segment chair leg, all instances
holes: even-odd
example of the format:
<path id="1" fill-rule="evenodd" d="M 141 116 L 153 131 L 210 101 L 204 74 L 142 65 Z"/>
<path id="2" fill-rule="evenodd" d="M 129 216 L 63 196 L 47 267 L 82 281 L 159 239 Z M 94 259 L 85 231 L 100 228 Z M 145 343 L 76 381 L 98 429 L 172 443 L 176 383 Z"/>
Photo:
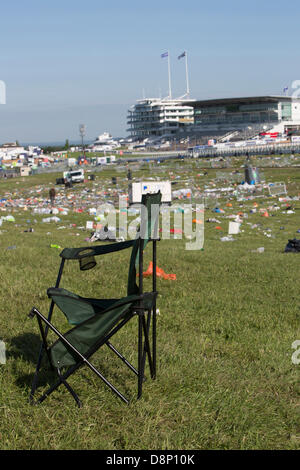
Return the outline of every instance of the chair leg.
<path id="1" fill-rule="evenodd" d="M 155 379 L 156 377 L 157 364 L 156 355 L 156 319 L 157 321 L 156 314 L 156 305 L 155 303 L 153 308 L 152 315 L 152 352 L 153 368 L 153 372 L 152 379 Z"/>
<path id="2" fill-rule="evenodd" d="M 34 398 L 34 395 L 37 388 L 39 371 L 40 371 L 41 363 L 43 355 L 43 350 L 44 346 L 42 342 L 40 349 L 38 360 L 32 383 L 31 388 L 31 390 L 29 398 L 30 402 L 33 402 Z"/>
<path id="3" fill-rule="evenodd" d="M 75 400 L 77 402 L 74 395 L 73 395 L 71 391 L 71 387 L 67 383 L 65 379 L 75 372 L 76 369 L 80 367 L 81 364 L 76 364 L 76 365 L 69 369 L 68 370 L 63 376 L 57 368 L 57 370 L 59 378 L 55 383 L 51 385 L 48 389 L 35 403 L 38 404 L 42 403 L 46 398 L 62 384 L 64 384 L 70 393 L 71 393 Z M 75 392 L 73 393 L 77 396 Z"/>
<path id="4" fill-rule="evenodd" d="M 129 369 L 133 371 L 137 376 L 138 374 L 138 370 L 122 355 L 108 340 L 105 344 L 127 365 Z"/>
<path id="5" fill-rule="evenodd" d="M 48 332 L 48 325 L 46 325 L 43 335 L 42 334 L 43 341 L 40 348 L 36 370 L 33 379 L 30 395 L 30 401 L 33 401 L 33 397 L 36 390 L 38 381 L 38 377 L 40 369 L 43 356 L 45 346 L 47 351 L 47 345 L 46 340 Z M 64 267 L 65 261 L 66 260 L 62 258 L 59 269 L 58 275 L 56 280 L 55 287 L 58 288 L 60 283 Z M 52 299 L 49 309 L 48 316 L 48 321 L 50 322 L 51 320 L 54 308 L 54 303 Z M 51 361 L 49 361 L 52 369 L 53 369 Z M 31 312 L 28 316 L 32 316 Z M 40 323 L 39 325 L 40 329 L 41 329 Z"/>
<path id="6" fill-rule="evenodd" d="M 150 369 L 151 377 L 153 377 L 154 373 L 153 363 L 151 355 L 150 345 L 149 340 L 149 334 L 151 318 L 151 313 L 152 312 L 148 311 L 147 325 L 145 318 L 145 313 L 143 310 L 138 313 L 138 393 L 137 398 L 139 399 L 142 394 L 142 384 L 144 380 L 144 374 L 145 368 L 146 356 L 148 357 L 149 365 Z M 144 338 L 144 344 L 142 343 Z"/>
<path id="7" fill-rule="evenodd" d="M 62 382 L 73 397 L 79 408 L 82 408 L 82 404 L 78 396 L 72 388 L 63 377 L 59 369 L 57 369 L 58 375 L 61 381 Z"/>
<path id="8" fill-rule="evenodd" d="M 138 316 L 138 390 L 137 399 L 141 398 L 142 392 L 142 388 L 144 372 L 143 359 L 143 314 L 139 313 Z"/>
<path id="9" fill-rule="evenodd" d="M 47 339 L 48 329 L 46 325 L 45 331 L 42 325 L 41 321 L 39 317 L 37 317 L 39 327 L 42 340 L 37 364 L 31 387 L 30 397 L 29 398 L 30 402 L 33 402 L 34 398 L 33 398 L 36 390 L 37 388 L 38 381 L 38 377 L 40 370 L 41 365 L 44 351 L 46 351 L 48 360 L 50 365 L 50 369 L 54 370 L 50 357 L 47 343 Z M 48 319 L 51 318 L 54 304 L 53 306 L 51 303 Z"/>
<path id="10" fill-rule="evenodd" d="M 147 325 L 146 323 L 144 315 L 143 318 L 143 328 L 145 340 L 144 344 L 143 361 L 143 371 L 145 367 L 146 356 L 147 354 L 149 363 L 151 377 L 153 377 L 154 372 L 153 363 L 153 359 L 151 355 L 151 352 L 149 339 L 149 335 L 151 320 L 151 311 L 148 311 L 147 321 Z"/>
<path id="11" fill-rule="evenodd" d="M 152 344 L 153 366 L 153 372 L 152 379 L 156 379 L 156 370 L 157 366 L 156 355 L 156 322 L 157 318 L 156 309 L 156 299 L 155 297 L 152 312 Z M 156 267 L 157 243 L 156 239 L 153 239 L 153 281 L 152 288 L 153 286 L 153 291 L 156 292 Z M 156 229 L 157 231 L 158 227 L 157 225 Z M 155 232 L 156 234 L 159 232 Z"/>

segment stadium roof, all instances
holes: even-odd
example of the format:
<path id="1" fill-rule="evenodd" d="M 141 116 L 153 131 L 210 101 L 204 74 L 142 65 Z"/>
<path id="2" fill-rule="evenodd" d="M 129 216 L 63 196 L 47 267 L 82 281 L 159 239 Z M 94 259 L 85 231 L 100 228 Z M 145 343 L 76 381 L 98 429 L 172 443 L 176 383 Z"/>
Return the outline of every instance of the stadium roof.
<path id="1" fill-rule="evenodd" d="M 271 102 L 286 101 L 290 101 L 295 98 L 290 96 L 270 95 L 265 96 L 242 97 L 236 98 L 222 98 L 218 99 L 200 100 L 196 100 L 185 103 L 195 107 L 202 106 L 211 106 L 231 104 L 248 104 L 260 102 Z"/>

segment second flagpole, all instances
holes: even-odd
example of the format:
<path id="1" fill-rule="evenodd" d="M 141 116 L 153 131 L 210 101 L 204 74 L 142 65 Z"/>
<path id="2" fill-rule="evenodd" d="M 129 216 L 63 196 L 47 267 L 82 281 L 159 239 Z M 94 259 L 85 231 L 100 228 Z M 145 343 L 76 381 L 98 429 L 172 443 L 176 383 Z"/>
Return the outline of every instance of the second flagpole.
<path id="1" fill-rule="evenodd" d="M 170 54 L 168 50 L 168 70 L 169 86 L 169 99 L 172 99 L 171 84 L 170 68 Z"/>

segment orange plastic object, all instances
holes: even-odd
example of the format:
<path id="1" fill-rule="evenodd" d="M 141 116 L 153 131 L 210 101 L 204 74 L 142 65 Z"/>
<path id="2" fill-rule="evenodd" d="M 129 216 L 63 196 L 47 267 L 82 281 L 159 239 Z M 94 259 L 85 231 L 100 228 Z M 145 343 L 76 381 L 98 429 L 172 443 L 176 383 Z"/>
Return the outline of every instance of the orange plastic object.
<path id="1" fill-rule="evenodd" d="M 156 274 L 158 277 L 162 277 L 163 279 L 176 280 L 176 274 L 168 274 L 164 272 L 165 271 L 157 266 L 156 267 Z M 152 260 L 149 264 L 149 265 L 146 272 L 143 272 L 143 277 L 147 277 L 152 275 L 153 273 L 153 264 Z"/>

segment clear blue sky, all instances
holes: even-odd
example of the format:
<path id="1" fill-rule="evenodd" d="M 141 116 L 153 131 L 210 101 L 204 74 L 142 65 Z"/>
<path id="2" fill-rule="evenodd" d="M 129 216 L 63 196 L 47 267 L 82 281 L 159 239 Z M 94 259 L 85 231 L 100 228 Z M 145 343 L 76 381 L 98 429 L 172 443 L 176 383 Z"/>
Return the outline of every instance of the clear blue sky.
<path id="1" fill-rule="evenodd" d="M 21 142 L 44 142 L 78 139 L 78 125 L 85 122 L 87 128 L 87 139 L 92 139 L 106 130 L 116 136 L 126 136 L 126 117 L 129 106 L 144 96 L 166 96 L 168 92 L 167 59 L 161 59 L 160 54 L 170 50 L 172 89 L 174 98 L 186 92 L 184 60 L 178 60 L 177 56 L 185 49 L 188 53 L 189 74 L 191 97 L 196 99 L 271 94 L 282 94 L 283 88 L 300 78 L 299 39 L 300 2 L 293 0 L 288 2 L 264 0 L 243 1 L 239 0 L 153 0 L 149 1 L 125 0 L 59 0 L 12 0 L 0 6 L 0 79 L 7 84 L 7 105 L 0 105 L 0 143 L 17 139 Z"/>

